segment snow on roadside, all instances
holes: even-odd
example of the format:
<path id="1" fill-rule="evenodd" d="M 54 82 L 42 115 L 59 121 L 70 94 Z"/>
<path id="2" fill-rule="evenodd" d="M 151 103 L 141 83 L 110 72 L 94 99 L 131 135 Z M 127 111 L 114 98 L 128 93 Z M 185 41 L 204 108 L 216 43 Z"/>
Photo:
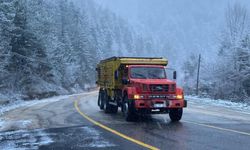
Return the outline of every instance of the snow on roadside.
<path id="1" fill-rule="evenodd" d="M 58 96 L 44 99 L 40 100 L 29 100 L 31 101 L 18 100 L 8 104 L 4 105 L 0 105 L 0 116 L 4 114 L 4 113 L 20 107 L 27 106 L 32 106 L 38 104 L 49 102 L 54 102 L 58 101 L 62 99 L 68 98 L 71 95 L 66 95 L 64 96 Z"/>
<path id="2" fill-rule="evenodd" d="M 92 127 L 82 127 L 84 133 L 87 132 L 85 133 L 89 136 L 82 139 L 82 143 L 85 143 L 81 146 L 86 147 L 99 148 L 112 147 L 116 146 L 116 145 L 103 138 L 103 137 L 100 132 Z"/>
<path id="3" fill-rule="evenodd" d="M 10 128 L 23 129 L 24 129 L 31 124 L 32 124 L 32 122 L 31 120 L 27 120 L 11 121 L 6 121 L 4 117 L 1 117 L 3 114 L 9 111 L 16 109 L 20 107 L 28 107 L 39 104 L 44 103 L 51 102 L 55 102 L 69 97 L 69 95 L 65 95 L 67 96 L 58 96 L 44 99 L 40 100 L 33 100 L 27 101 L 21 100 L 15 101 L 11 103 L 4 105 L 0 105 L 0 131 L 5 130 L 6 127 Z"/>
<path id="4" fill-rule="evenodd" d="M 32 125 L 32 120 L 11 120 L 5 121 L 7 120 L 1 120 L 0 118 L 0 131 L 14 130 L 21 129 L 26 129 L 30 126 Z"/>
<path id="5" fill-rule="evenodd" d="M 52 136 L 48 133 L 47 133 L 42 129 L 38 129 L 30 131 L 26 130 L 18 130 L 14 131 L 0 132 L 0 149 L 9 149 L 16 150 L 35 149 L 39 149 L 39 147 L 44 145 L 48 145 L 54 142 L 50 136 Z"/>
<path id="6" fill-rule="evenodd" d="M 95 93 L 98 91 L 94 90 L 92 91 L 84 92 L 76 94 L 68 95 L 64 95 L 51 97 L 49 98 L 38 100 L 31 100 L 27 101 L 21 100 L 17 100 L 5 105 L 0 105 L 0 116 L 1 116 L 6 112 L 16 109 L 20 107 L 29 106 L 31 106 L 43 103 L 52 102 L 56 102 L 60 100 L 68 98 L 74 96 L 79 96 L 85 94 Z"/>
<path id="7" fill-rule="evenodd" d="M 224 107 L 234 109 L 240 111 L 249 112 L 250 114 L 250 106 L 248 104 L 244 103 L 231 102 L 230 100 L 226 100 L 216 99 L 218 100 L 207 98 L 201 98 L 197 96 L 185 96 L 185 99 L 191 102 L 193 102 L 201 104 L 216 106 Z"/>
<path id="8" fill-rule="evenodd" d="M 94 91 L 87 92 L 85 93 L 85 92 L 77 94 L 68 95 L 58 96 L 53 97 L 39 100 L 31 100 L 27 101 L 21 100 L 15 101 L 8 104 L 2 105 L 0 105 L 0 131 L 4 129 L 5 129 L 6 125 L 8 127 L 10 127 L 10 124 L 15 126 L 13 128 L 15 127 L 19 129 L 24 129 L 31 124 L 32 124 L 32 120 L 26 120 L 12 121 L 6 121 L 4 117 L 3 118 L 4 113 L 5 113 L 12 110 L 22 107 L 30 107 L 34 105 L 38 105 L 43 103 L 47 103 L 56 102 L 61 100 L 68 99 L 73 96 L 77 97 L 78 96 L 85 94 L 97 93 L 95 92 L 98 92 L 94 90 Z"/>

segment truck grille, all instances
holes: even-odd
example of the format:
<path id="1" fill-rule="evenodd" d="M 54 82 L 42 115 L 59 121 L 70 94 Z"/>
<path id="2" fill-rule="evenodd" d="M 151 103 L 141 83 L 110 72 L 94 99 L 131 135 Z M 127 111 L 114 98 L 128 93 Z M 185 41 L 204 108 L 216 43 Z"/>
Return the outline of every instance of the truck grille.
<path id="1" fill-rule="evenodd" d="M 168 92 L 169 90 L 169 85 L 150 85 L 149 87 L 151 92 Z"/>

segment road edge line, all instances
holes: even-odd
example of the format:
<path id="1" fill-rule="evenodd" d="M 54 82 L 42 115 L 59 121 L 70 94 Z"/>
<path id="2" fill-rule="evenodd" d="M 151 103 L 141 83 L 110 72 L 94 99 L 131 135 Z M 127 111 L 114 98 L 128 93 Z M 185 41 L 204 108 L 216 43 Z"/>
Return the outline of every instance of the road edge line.
<path id="1" fill-rule="evenodd" d="M 143 147 L 153 150 L 160 150 L 160 149 L 150 145 L 142 142 L 133 138 L 130 137 L 113 129 L 110 128 L 94 120 L 82 112 L 78 106 L 78 100 L 75 100 L 74 102 L 74 106 L 78 113 L 83 117 L 92 123 L 114 134 L 127 140 L 137 144 Z"/>
<path id="2" fill-rule="evenodd" d="M 200 123 L 189 121 L 183 120 L 182 122 L 190 123 L 193 124 L 209 128 L 217 129 L 218 130 L 230 132 L 239 134 L 243 135 L 250 136 L 250 133 L 241 131 L 237 131 L 237 130 L 230 129 L 219 127 L 218 127 L 211 125 Z"/>

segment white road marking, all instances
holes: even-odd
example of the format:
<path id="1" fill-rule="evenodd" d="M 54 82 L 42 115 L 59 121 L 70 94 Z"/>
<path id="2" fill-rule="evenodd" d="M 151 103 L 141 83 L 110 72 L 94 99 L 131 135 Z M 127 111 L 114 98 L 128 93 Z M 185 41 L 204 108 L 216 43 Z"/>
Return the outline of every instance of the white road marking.
<path id="1" fill-rule="evenodd" d="M 201 126 L 215 129 L 229 132 L 240 134 L 250 136 L 250 133 L 241 131 L 239 131 L 231 129 L 219 127 L 211 125 L 209 125 L 201 123 L 190 121 L 182 120 L 182 122 L 184 122 L 197 125 Z"/>

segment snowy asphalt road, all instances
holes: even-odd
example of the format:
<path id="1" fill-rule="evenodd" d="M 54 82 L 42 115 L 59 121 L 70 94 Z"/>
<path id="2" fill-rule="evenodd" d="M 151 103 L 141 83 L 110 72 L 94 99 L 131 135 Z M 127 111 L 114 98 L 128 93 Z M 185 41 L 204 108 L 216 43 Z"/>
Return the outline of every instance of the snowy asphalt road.
<path id="1" fill-rule="evenodd" d="M 147 144 L 153 148 L 166 149 L 245 149 L 249 149 L 250 145 L 250 113 L 237 111 L 221 106 L 216 106 L 200 105 L 194 101 L 188 103 L 188 107 L 184 111 L 183 119 L 177 123 L 171 123 L 167 114 L 163 115 L 154 115 L 150 117 L 141 118 L 138 122 L 125 122 L 120 112 L 114 115 L 106 114 L 96 106 L 97 92 L 77 95 L 64 98 L 58 101 L 48 101 L 27 107 L 21 107 L 6 113 L 0 117 L 0 145 L 0 149 L 13 149 L 17 148 L 26 149 L 144 149 Z M 86 115 L 108 128 L 119 132 L 115 134 L 94 124 L 82 116 Z M 118 134 L 122 134 L 135 141 L 131 142 Z M 140 141 L 141 145 L 135 143 Z M 76 110 L 79 108 L 80 113 Z"/>

